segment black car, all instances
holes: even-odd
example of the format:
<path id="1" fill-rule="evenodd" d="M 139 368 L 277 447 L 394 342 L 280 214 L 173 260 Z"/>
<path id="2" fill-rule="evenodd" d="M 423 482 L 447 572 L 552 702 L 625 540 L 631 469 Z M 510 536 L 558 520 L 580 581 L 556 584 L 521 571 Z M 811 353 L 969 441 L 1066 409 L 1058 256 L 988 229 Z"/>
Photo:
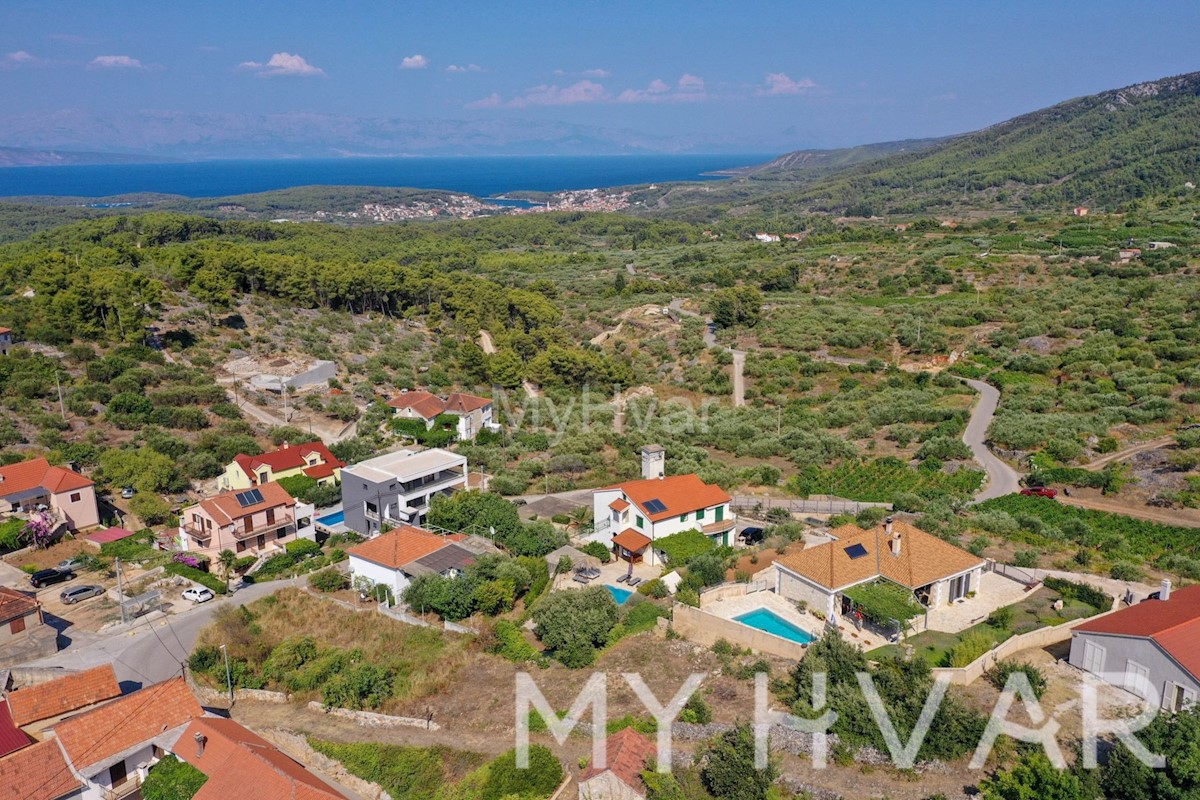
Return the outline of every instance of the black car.
<path id="1" fill-rule="evenodd" d="M 50 568 L 37 571 L 30 576 L 31 585 L 36 589 L 53 584 L 73 579 L 75 575 L 74 571 L 54 568 Z"/>
<path id="2" fill-rule="evenodd" d="M 746 527 L 739 533 L 738 537 L 744 544 L 749 545 L 757 544 L 762 542 L 764 538 L 765 532 L 762 527 Z"/>

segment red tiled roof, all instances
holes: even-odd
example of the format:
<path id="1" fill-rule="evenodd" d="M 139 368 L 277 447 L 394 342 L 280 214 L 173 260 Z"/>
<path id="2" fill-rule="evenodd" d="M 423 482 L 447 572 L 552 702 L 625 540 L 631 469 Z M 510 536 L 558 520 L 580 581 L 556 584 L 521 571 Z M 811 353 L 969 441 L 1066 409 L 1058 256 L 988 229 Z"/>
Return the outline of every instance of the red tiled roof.
<path id="1" fill-rule="evenodd" d="M 609 504 L 609 508 L 619 512 L 629 508 L 630 504 L 625 499 L 618 498 Z"/>
<path id="2" fill-rule="evenodd" d="M 411 562 L 437 551 L 446 545 L 446 541 L 432 532 L 410 525 L 404 525 L 351 548 L 346 551 L 349 556 L 357 557 L 391 569 L 398 569 Z"/>
<path id="3" fill-rule="evenodd" d="M 52 493 L 56 493 L 93 486 L 93 481 L 77 473 L 63 467 L 53 466 L 43 457 L 0 467 L 0 497 L 6 496 L 30 489 L 41 487 Z"/>
<path id="4" fill-rule="evenodd" d="M 1200 584 L 1172 590 L 1169 600 L 1148 600 L 1106 615 L 1095 618 L 1076 627 L 1075 632 L 1108 634 L 1152 639 L 1194 677 L 1200 680 Z"/>
<path id="5" fill-rule="evenodd" d="M 81 788 L 82 784 L 74 777 L 67 765 L 58 743 L 53 739 L 28 746 L 0 759 L 0 800 L 56 800 Z"/>
<path id="6" fill-rule="evenodd" d="M 13 721 L 7 701 L 0 700 L 0 758 L 32 743 L 33 739 L 21 730 Z"/>
<path id="7" fill-rule="evenodd" d="M 250 791 L 256 800 L 344 800 L 344 795 L 337 792 L 273 745 L 232 720 L 220 718 L 201 718 L 193 721 L 180 737 L 175 748 L 176 755 L 205 774 L 208 779 L 192 800 L 222 800 L 245 796 Z M 196 739 L 197 735 L 205 737 L 204 749 L 200 751 Z"/>
<path id="8" fill-rule="evenodd" d="M 655 522 L 729 502 L 733 498 L 718 486 L 704 483 L 695 473 L 677 476 L 631 481 L 606 488 L 618 489 L 644 513 L 648 519 Z M 655 499 L 659 500 L 666 507 L 664 511 L 653 513 L 646 511 L 645 503 Z"/>
<path id="9" fill-rule="evenodd" d="M 303 474 L 314 479 L 321 479 L 333 476 L 335 471 L 338 467 L 333 464 L 325 463 L 303 469 Z"/>
<path id="10" fill-rule="evenodd" d="M 606 757 L 606 769 L 599 769 L 591 765 L 580 775 L 579 782 L 584 782 L 606 771 L 610 771 L 625 784 L 640 794 L 644 794 L 641 773 L 647 768 L 647 764 L 656 757 L 656 746 L 654 742 L 632 728 L 626 728 L 609 736 L 605 741 Z"/>
<path id="11" fill-rule="evenodd" d="M 650 544 L 652 540 L 648 537 L 635 529 L 631 528 L 627 528 L 612 538 L 612 542 L 627 550 L 635 553 Z"/>
<path id="12" fill-rule="evenodd" d="M 0 334 L 2 334 L 11 333 L 11 329 L 4 327 L 0 327 Z"/>
<path id="13" fill-rule="evenodd" d="M 121 691 L 111 665 L 106 664 L 41 684 L 20 689 L 9 694 L 9 702 L 14 722 L 19 726 L 63 715 L 121 695 Z"/>
<path id="14" fill-rule="evenodd" d="M 219 524 L 227 524 L 237 519 L 268 509 L 284 506 L 293 506 L 295 502 L 291 495 L 276 482 L 272 481 L 255 487 L 262 493 L 263 502 L 243 507 L 237 501 L 237 495 L 249 490 L 230 490 L 209 498 L 201 500 L 199 504 L 202 509 Z"/>
<path id="15" fill-rule="evenodd" d="M 492 400 L 468 394 L 455 392 L 451 394 L 446 398 L 445 409 L 447 413 L 466 414 L 484 408 L 491 404 Z"/>
<path id="16" fill-rule="evenodd" d="M 104 530 L 88 534 L 85 538 L 89 541 L 101 544 L 119 540 L 134 535 L 134 532 L 118 527 L 111 527 Z"/>
<path id="17" fill-rule="evenodd" d="M 148 742 L 163 733 L 182 726 L 204 713 L 183 678 L 179 677 L 147 687 L 62 722 L 52 728 L 71 762 L 79 770 L 103 761 L 140 743 Z"/>
<path id="18" fill-rule="evenodd" d="M 257 469 L 262 466 L 268 466 L 273 471 L 283 471 L 304 468 L 310 455 L 316 453 L 324 463 L 334 469 L 344 467 L 345 463 L 338 460 L 322 442 L 314 442 L 296 445 L 286 445 L 276 450 L 254 456 L 239 454 L 234 459 L 253 481 L 257 481 Z"/>
<path id="19" fill-rule="evenodd" d="M 36 598 L 23 592 L 6 587 L 0 587 L 0 623 L 7 622 L 18 617 L 26 616 L 37 611 L 38 605 Z"/>

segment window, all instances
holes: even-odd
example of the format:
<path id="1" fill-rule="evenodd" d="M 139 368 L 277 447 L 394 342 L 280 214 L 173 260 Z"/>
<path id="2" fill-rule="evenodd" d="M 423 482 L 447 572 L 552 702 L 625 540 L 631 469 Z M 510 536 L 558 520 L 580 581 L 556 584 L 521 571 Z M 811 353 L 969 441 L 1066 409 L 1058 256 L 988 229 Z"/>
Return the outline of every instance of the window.
<path id="1" fill-rule="evenodd" d="M 715 521 L 719 522 L 723 521 L 724 517 L 724 505 L 715 507 Z"/>
<path id="2" fill-rule="evenodd" d="M 702 521 L 705 516 L 705 510 L 701 509 L 696 512 L 696 521 Z"/>
<path id="3" fill-rule="evenodd" d="M 689 516 L 685 513 L 679 517 L 679 522 L 686 522 Z"/>
<path id="4" fill-rule="evenodd" d="M 275 509 L 267 509 L 265 513 L 266 513 L 266 525 L 273 525 L 275 522 Z"/>
<path id="5" fill-rule="evenodd" d="M 636 518 L 636 526 L 641 529 L 645 525 L 643 517 L 639 514 Z"/>
<path id="6" fill-rule="evenodd" d="M 269 472 L 265 471 L 259 474 L 259 483 L 265 483 L 269 482 Z"/>
<path id="7" fill-rule="evenodd" d="M 77 493 L 72 493 L 69 497 L 69 501 L 73 503 L 81 501 L 81 493 L 75 492 Z"/>
<path id="8" fill-rule="evenodd" d="M 15 634 L 22 633 L 25 629 L 25 617 L 21 617 L 14 620 L 10 623 L 10 633 Z"/>

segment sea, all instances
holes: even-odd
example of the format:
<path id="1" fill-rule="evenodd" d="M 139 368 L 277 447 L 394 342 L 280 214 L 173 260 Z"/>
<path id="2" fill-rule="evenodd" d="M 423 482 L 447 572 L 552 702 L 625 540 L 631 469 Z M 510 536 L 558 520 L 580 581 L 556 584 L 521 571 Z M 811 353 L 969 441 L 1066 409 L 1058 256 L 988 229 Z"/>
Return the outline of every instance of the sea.
<path id="1" fill-rule="evenodd" d="M 549 192 L 676 181 L 720 180 L 725 177 L 714 172 L 767 162 L 776 156 L 769 154 L 700 155 L 531 156 L 225 160 L 193 162 L 0 168 L 0 197 L 29 196 L 54 196 L 98 198 L 137 193 L 160 193 L 199 198 L 247 194 L 311 185 L 408 187 L 454 191 L 485 198 L 521 191 Z"/>

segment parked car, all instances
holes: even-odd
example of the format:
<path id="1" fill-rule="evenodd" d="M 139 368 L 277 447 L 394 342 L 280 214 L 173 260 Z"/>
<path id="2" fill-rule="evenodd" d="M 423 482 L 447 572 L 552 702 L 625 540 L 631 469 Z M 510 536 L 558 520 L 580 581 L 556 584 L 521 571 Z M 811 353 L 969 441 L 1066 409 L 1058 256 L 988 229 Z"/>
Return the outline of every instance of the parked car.
<path id="1" fill-rule="evenodd" d="M 34 572 L 30 577 L 30 582 L 34 589 L 73 579 L 75 575 L 73 571 L 69 569 L 48 568 Z"/>
<path id="2" fill-rule="evenodd" d="M 746 545 L 751 545 L 761 543 L 766 533 L 762 527 L 746 527 L 738 534 L 738 538 Z"/>
<path id="3" fill-rule="evenodd" d="M 81 555 L 62 560 L 56 565 L 56 569 L 63 571 L 74 572 L 84 568 L 84 559 Z"/>
<path id="4" fill-rule="evenodd" d="M 215 595 L 211 590 L 205 587 L 192 587 L 183 591 L 182 595 L 183 599 L 188 600 L 197 604 L 206 602 L 213 599 Z"/>
<path id="5" fill-rule="evenodd" d="M 1057 491 L 1052 488 L 1041 486 L 1035 487 L 1028 487 L 1021 489 L 1020 494 L 1027 496 L 1038 496 L 1052 499 L 1057 496 Z"/>
<path id="6" fill-rule="evenodd" d="M 121 496 L 124 499 L 131 499 L 135 493 L 135 489 L 131 486 L 126 486 L 122 489 Z"/>
<path id="7" fill-rule="evenodd" d="M 105 590 L 100 585 L 83 585 L 81 586 L 71 587 L 62 591 L 60 595 L 61 601 L 65 604 L 74 604 L 86 599 L 102 595 Z"/>

